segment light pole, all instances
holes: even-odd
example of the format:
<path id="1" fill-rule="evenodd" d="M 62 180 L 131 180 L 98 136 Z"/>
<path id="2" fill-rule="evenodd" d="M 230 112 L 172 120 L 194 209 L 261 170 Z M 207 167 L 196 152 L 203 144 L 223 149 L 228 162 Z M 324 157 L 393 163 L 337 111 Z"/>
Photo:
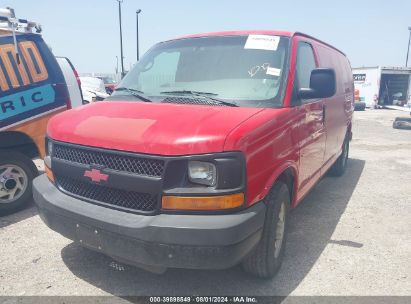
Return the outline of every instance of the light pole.
<path id="1" fill-rule="evenodd" d="M 406 64 L 405 66 L 407 67 L 408 65 L 409 49 L 410 47 L 411 35 L 411 27 L 408 27 L 409 33 L 408 47 L 407 49 Z"/>
<path id="2" fill-rule="evenodd" d="M 116 57 L 116 66 L 115 70 L 116 76 L 117 78 L 118 72 L 118 56 L 114 56 Z"/>
<path id="3" fill-rule="evenodd" d="M 141 13 L 142 10 L 140 9 L 139 8 L 136 12 L 136 40 L 137 56 L 137 63 L 139 60 L 139 18 L 138 18 L 140 13 Z"/>
<path id="4" fill-rule="evenodd" d="M 121 78 L 125 77 L 124 76 L 124 64 L 123 59 L 124 61 L 123 51 L 122 34 L 122 26 L 121 9 L 121 2 L 122 4 L 123 0 L 115 0 L 118 2 L 119 16 L 119 20 L 120 38 L 120 48 L 121 54 L 120 58 L 121 64 Z"/>

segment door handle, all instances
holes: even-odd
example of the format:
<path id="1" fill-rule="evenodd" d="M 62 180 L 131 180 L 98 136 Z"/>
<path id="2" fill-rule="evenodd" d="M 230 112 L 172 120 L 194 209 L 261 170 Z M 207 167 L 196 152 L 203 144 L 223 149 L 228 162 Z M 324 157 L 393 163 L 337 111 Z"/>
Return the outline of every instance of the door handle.
<path id="1" fill-rule="evenodd" d="M 326 112 L 326 106 L 324 103 L 322 106 L 322 123 L 325 124 Z"/>

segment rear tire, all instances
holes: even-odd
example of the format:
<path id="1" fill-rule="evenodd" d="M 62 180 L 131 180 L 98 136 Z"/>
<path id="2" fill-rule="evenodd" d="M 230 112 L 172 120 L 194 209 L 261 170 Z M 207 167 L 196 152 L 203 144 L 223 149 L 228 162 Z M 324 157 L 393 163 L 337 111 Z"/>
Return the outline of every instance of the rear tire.
<path id="1" fill-rule="evenodd" d="M 32 201 L 32 180 L 38 175 L 38 171 L 32 160 L 20 153 L 15 151 L 10 151 L 6 152 L 0 152 L 0 215 L 5 215 L 19 210 L 26 206 L 30 202 Z"/>
<path id="2" fill-rule="evenodd" d="M 283 259 L 286 241 L 287 226 L 290 201 L 290 193 L 288 187 L 284 183 L 279 181 L 274 186 L 265 200 L 267 207 L 267 211 L 261 240 L 245 260 L 242 262 L 243 268 L 246 272 L 261 278 L 272 278 L 278 271 L 281 265 Z"/>
<path id="3" fill-rule="evenodd" d="M 345 172 L 347 166 L 349 151 L 349 140 L 350 139 L 346 138 L 343 144 L 343 149 L 341 154 L 337 160 L 329 170 L 329 174 L 332 176 L 338 176 L 336 177 L 342 176 Z"/>

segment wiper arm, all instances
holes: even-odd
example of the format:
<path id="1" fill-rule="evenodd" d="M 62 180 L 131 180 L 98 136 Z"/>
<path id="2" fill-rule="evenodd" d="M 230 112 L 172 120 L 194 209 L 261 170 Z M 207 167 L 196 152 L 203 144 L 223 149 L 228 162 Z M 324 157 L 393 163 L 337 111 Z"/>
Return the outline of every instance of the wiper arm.
<path id="1" fill-rule="evenodd" d="M 164 91 L 159 93 L 164 94 L 190 94 L 194 95 L 198 94 L 207 95 L 217 96 L 218 95 L 217 93 L 205 92 L 196 91 L 190 90 L 176 90 L 172 91 Z"/>
<path id="2" fill-rule="evenodd" d="M 237 104 L 233 102 L 229 102 L 216 97 L 218 94 L 209 92 L 205 92 L 186 90 L 176 90 L 174 91 L 169 91 L 159 92 L 162 94 L 185 94 L 202 97 L 206 98 L 210 100 L 216 101 L 217 103 L 233 107 L 238 107 L 238 105 Z"/>
<path id="3" fill-rule="evenodd" d="M 126 91 L 132 95 L 133 96 L 140 99 L 145 102 L 151 102 L 153 101 L 146 96 L 145 96 L 144 92 L 143 92 L 139 90 L 134 89 L 125 87 L 119 87 L 114 90 L 116 91 Z"/>

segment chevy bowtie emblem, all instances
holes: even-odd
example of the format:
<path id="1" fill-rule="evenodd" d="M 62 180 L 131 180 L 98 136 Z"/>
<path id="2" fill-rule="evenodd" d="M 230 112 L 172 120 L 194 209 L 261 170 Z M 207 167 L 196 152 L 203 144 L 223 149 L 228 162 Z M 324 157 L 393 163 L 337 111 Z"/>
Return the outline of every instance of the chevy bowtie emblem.
<path id="1" fill-rule="evenodd" d="M 97 182 L 98 183 L 102 181 L 107 181 L 109 176 L 109 175 L 102 173 L 100 170 L 96 169 L 90 169 L 92 170 L 87 170 L 84 172 L 84 176 L 87 177 L 89 177 L 93 182 Z"/>

